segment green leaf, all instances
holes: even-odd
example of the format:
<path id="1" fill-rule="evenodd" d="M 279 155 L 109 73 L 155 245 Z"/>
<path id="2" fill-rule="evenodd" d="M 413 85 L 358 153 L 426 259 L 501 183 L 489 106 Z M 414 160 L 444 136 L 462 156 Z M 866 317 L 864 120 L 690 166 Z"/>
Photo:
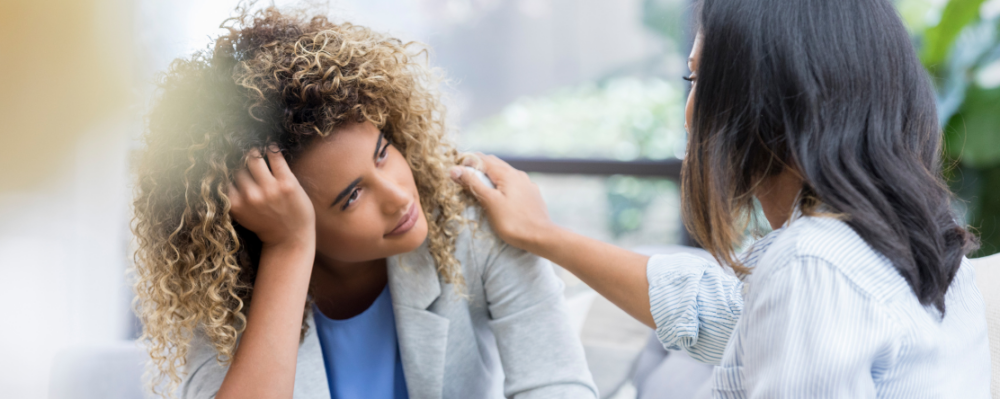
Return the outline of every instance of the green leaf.
<path id="1" fill-rule="evenodd" d="M 972 84 L 966 93 L 965 100 L 959 110 L 949 121 L 945 128 L 945 144 L 949 158 L 960 159 L 963 165 L 975 168 L 987 168 L 1000 165 L 1000 88 L 985 89 Z"/>
<path id="2" fill-rule="evenodd" d="M 1000 252 L 1000 188 L 1000 163 L 991 168 L 978 171 L 979 179 L 979 193 L 971 199 L 974 203 L 970 222 L 975 229 L 981 240 L 981 246 L 979 250 L 969 256 L 972 257 L 988 256 Z"/>
<path id="3" fill-rule="evenodd" d="M 671 39 L 676 43 L 682 43 L 685 39 L 685 28 L 688 16 L 685 10 L 689 8 L 690 6 L 688 1 L 667 0 L 644 0 L 642 6 L 643 7 L 642 18 L 643 24 L 657 34 L 663 37 Z"/>
<path id="4" fill-rule="evenodd" d="M 978 19 L 980 6 L 986 0 L 951 0 L 945 7 L 937 25 L 926 30 L 924 34 L 924 41 L 921 56 L 922 63 L 933 72 L 945 59 L 951 46 L 963 28 L 971 22 Z"/>

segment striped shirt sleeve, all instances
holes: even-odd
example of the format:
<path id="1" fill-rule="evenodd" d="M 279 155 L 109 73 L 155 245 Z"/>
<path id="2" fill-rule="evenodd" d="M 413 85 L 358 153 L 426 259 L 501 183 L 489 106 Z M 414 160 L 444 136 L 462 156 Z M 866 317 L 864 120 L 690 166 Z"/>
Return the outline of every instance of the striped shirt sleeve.
<path id="1" fill-rule="evenodd" d="M 718 264 L 690 254 L 652 255 L 647 264 L 647 273 L 651 310 L 656 326 L 656 335 L 665 348 L 673 350 L 685 350 L 695 359 L 704 363 L 719 364 L 730 337 L 743 309 L 742 282 L 734 276 L 727 275 Z"/>

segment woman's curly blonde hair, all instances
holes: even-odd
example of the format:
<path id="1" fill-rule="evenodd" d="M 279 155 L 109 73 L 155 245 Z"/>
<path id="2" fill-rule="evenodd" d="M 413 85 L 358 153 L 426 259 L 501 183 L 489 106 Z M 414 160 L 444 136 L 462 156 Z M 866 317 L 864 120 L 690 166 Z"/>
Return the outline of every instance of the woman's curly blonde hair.
<path id="1" fill-rule="evenodd" d="M 158 100 L 148 116 L 144 148 L 137 160 L 133 227 L 138 247 L 135 254 L 136 310 L 143 324 L 143 340 L 148 344 L 154 367 L 152 385 L 165 387 L 161 394 L 171 395 L 181 381 L 180 372 L 196 329 L 214 345 L 220 362 L 230 362 L 244 327 L 261 245 L 255 234 L 233 223 L 229 215 L 230 203 L 225 193 L 235 172 L 245 165 L 246 151 L 276 142 L 291 162 L 315 138 L 328 135 L 346 123 L 370 121 L 392 140 L 412 169 L 429 228 L 428 245 L 443 281 L 464 287 L 460 266 L 453 253 L 459 228 L 467 221 L 461 215 L 472 199 L 450 180 L 447 170 L 460 162 L 460 155 L 446 139 L 445 114 L 437 89 L 439 78 L 426 64 L 426 49 L 349 23 L 335 24 L 322 16 L 308 17 L 305 12 L 283 13 L 272 7 L 254 12 L 245 11 L 222 25 L 230 32 L 216 39 L 213 48 L 173 62 L 158 82 Z"/>

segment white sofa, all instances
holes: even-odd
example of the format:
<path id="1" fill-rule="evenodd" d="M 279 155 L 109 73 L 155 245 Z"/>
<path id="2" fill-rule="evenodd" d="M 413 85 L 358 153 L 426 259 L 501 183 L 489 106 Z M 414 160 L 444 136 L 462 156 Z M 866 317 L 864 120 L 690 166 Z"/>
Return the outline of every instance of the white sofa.
<path id="1" fill-rule="evenodd" d="M 142 387 L 141 378 L 146 355 L 134 341 L 127 341 L 113 344 L 68 350 L 57 356 L 52 372 L 49 399 L 141 399 L 149 397 Z M 985 301 L 991 348 L 992 370 L 993 375 L 991 388 L 993 399 L 1000 399 L 1000 253 L 989 257 L 972 260 L 977 276 L 977 283 Z M 654 369 L 672 370 L 683 369 L 690 372 L 702 365 L 679 355 L 666 362 L 662 347 L 654 346 L 655 352 L 663 352 L 651 364 L 639 365 L 639 375 L 633 375 L 635 385 L 639 390 L 639 398 L 653 398 L 652 392 L 665 392 L 660 389 L 643 389 L 648 388 L 661 388 L 669 380 L 657 379 L 647 384 L 646 380 L 657 374 Z M 704 386 L 708 381 L 707 377 L 699 377 L 705 381 L 688 381 L 686 385 L 698 392 L 689 397 L 708 396 Z M 586 298 L 581 305 L 584 309 L 588 308 L 592 298 Z M 666 252 L 646 249 L 641 252 L 658 253 Z M 666 374 L 676 374 L 675 370 Z"/>
<path id="2" fill-rule="evenodd" d="M 142 379 L 148 357 L 143 349 L 134 341 L 121 341 L 107 344 L 72 348 L 59 353 L 54 360 L 49 388 L 49 399 L 146 399 L 152 397 L 145 391 Z"/>
<path id="3" fill-rule="evenodd" d="M 977 284 L 983 296 L 986 306 L 986 314 L 992 364 L 992 377 L 991 390 L 993 399 L 1000 399 L 1000 253 L 988 257 L 972 259 L 972 262 L 976 269 Z"/>

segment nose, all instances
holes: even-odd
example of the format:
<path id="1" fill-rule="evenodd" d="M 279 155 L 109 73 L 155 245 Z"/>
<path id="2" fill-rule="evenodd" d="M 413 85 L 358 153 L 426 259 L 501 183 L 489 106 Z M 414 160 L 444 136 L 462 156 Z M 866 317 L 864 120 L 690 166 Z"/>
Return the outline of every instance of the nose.
<path id="1" fill-rule="evenodd" d="M 389 178 L 383 178 L 380 185 L 381 197 L 382 197 L 380 202 L 381 210 L 385 215 L 401 215 L 408 211 L 412 201 L 414 199 L 411 193 L 405 189 L 403 185 Z"/>

